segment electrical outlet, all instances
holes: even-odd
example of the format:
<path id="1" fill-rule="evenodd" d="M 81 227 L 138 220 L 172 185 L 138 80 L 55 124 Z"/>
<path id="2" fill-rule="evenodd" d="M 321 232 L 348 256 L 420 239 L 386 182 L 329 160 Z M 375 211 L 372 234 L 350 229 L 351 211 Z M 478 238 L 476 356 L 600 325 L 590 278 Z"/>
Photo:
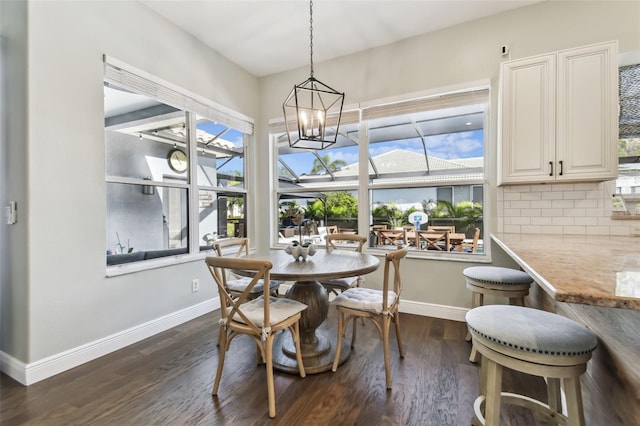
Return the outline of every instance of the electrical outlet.
<path id="1" fill-rule="evenodd" d="M 199 279 L 193 279 L 192 282 L 192 292 L 194 293 L 199 291 Z"/>

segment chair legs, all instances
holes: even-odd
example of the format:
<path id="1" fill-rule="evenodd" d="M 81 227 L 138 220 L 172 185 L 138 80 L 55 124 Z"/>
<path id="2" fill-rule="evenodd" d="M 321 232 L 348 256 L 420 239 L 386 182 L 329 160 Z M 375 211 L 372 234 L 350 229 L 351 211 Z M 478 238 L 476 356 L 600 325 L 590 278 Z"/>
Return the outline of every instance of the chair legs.
<path id="1" fill-rule="evenodd" d="M 357 325 L 357 319 L 355 319 L 351 322 L 353 323 L 352 328 L 351 348 L 352 350 L 355 346 L 356 335 Z M 364 318 L 361 318 L 362 323 L 364 326 Z"/>
<path id="2" fill-rule="evenodd" d="M 266 338 L 266 354 L 265 352 L 266 362 L 267 387 L 268 393 L 269 417 L 273 418 L 276 414 L 275 397 L 274 381 L 273 372 L 273 364 L 272 353 L 273 339 L 274 337 L 272 333 Z"/>
<path id="3" fill-rule="evenodd" d="M 547 380 L 547 386 L 548 404 L 550 409 L 557 412 L 561 411 L 561 400 L 560 383 L 560 379 L 548 377 Z"/>
<path id="4" fill-rule="evenodd" d="M 562 381 L 566 396 L 567 404 L 567 416 L 569 420 L 568 425 L 584 425 L 585 423 L 580 381 L 580 376 L 565 378 Z"/>
<path id="5" fill-rule="evenodd" d="M 306 373 L 304 367 L 301 350 L 300 343 L 299 322 L 296 322 L 293 326 L 293 330 L 291 330 L 291 334 L 293 339 L 294 339 L 294 343 L 296 351 L 296 359 L 298 364 L 300 376 L 303 378 L 306 377 Z"/>
<path id="6" fill-rule="evenodd" d="M 219 329 L 219 335 L 218 340 L 216 346 L 219 347 L 222 340 L 222 338 L 224 331 L 224 327 L 221 325 Z"/>
<path id="7" fill-rule="evenodd" d="M 344 317 L 344 313 L 338 310 L 338 322 L 337 339 L 334 362 L 333 361 L 332 370 L 333 372 L 337 371 L 338 363 L 339 363 L 342 346 L 342 342 L 344 333 L 344 323 L 345 319 Z M 355 320 L 354 322 L 354 333 L 355 331 Z M 353 345 L 353 339 L 352 341 L 352 347 Z"/>
<path id="8" fill-rule="evenodd" d="M 259 339 L 255 341 L 258 345 L 256 358 L 259 365 L 263 361 L 266 365 L 267 391 L 268 395 L 269 415 L 272 418 L 276 416 L 275 391 L 273 365 L 273 343 L 276 333 L 269 333 L 263 346 L 259 343 Z M 221 333 L 219 346 L 220 346 L 218 365 L 213 387 L 212 395 L 217 395 L 225 359 L 225 355 L 229 345 L 229 336 L 225 330 Z M 302 378 L 306 377 L 300 344 L 299 322 L 297 321 L 288 327 L 295 346 L 297 364 L 298 362 L 299 372 Z"/>
<path id="9" fill-rule="evenodd" d="M 221 326 L 221 330 L 219 344 L 220 349 L 219 352 L 219 357 L 216 375 L 214 381 L 212 392 L 213 396 L 217 395 L 224 363 L 225 359 L 225 356 L 227 348 L 227 333 Z"/>
<path id="10" fill-rule="evenodd" d="M 265 344 L 265 355 L 267 379 L 268 400 L 269 408 L 269 417 L 273 419 L 276 415 L 275 390 L 273 367 L 273 342 L 275 337 L 275 333 L 270 333 L 267 338 Z M 303 363 L 300 345 L 299 322 L 296 322 L 289 327 L 292 339 L 293 339 L 296 351 L 296 359 L 298 364 L 300 375 L 303 379 L 306 375 Z"/>
<path id="11" fill-rule="evenodd" d="M 384 315 L 382 322 L 383 324 L 382 331 L 384 359 L 385 368 L 386 388 L 391 390 L 391 384 L 392 380 L 391 373 L 389 341 L 389 337 L 391 317 L 388 315 Z"/>
<path id="12" fill-rule="evenodd" d="M 394 322 L 399 354 L 400 358 L 404 358 L 404 352 L 400 335 L 399 312 L 395 312 L 394 316 L 386 315 L 382 316 L 381 324 L 373 320 L 382 340 L 385 370 L 386 388 L 391 390 L 392 382 L 392 376 L 390 356 L 390 334 L 391 322 Z M 334 361 L 332 367 L 333 372 L 337 371 L 342 348 L 342 342 L 345 336 L 347 324 L 350 320 L 353 324 L 352 340 L 351 344 L 353 349 L 355 341 L 356 329 L 358 316 L 351 316 L 347 319 L 345 313 L 338 309 L 338 323 L 337 338 Z M 364 320 L 365 316 L 360 318 Z"/>
<path id="13" fill-rule="evenodd" d="M 483 359 L 482 363 L 487 363 L 487 374 L 488 374 L 485 385 L 486 386 L 485 415 L 485 426 L 499 426 L 501 398 L 502 366 L 491 360 Z"/>
<path id="14" fill-rule="evenodd" d="M 472 309 L 479 306 L 482 306 L 484 302 L 484 296 L 482 293 L 474 292 L 472 294 Z M 467 341 L 471 341 L 471 335 L 469 331 L 468 330 L 465 339 Z M 474 362 L 476 361 L 471 361 Z"/>
<path id="15" fill-rule="evenodd" d="M 401 358 L 404 358 L 404 352 L 401 340 L 400 325 L 400 311 L 396 312 L 393 320 L 395 325 L 396 337 L 398 346 L 399 354 Z"/>

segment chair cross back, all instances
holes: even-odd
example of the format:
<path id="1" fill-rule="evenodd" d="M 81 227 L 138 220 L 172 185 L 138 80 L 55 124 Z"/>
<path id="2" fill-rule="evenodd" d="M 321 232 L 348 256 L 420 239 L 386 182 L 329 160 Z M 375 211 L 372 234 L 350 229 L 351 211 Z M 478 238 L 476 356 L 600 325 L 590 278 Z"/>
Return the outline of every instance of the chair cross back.
<path id="1" fill-rule="evenodd" d="M 236 251 L 232 255 L 236 258 L 249 255 L 249 239 L 245 237 L 235 237 L 214 242 L 212 245 L 215 252 L 218 256 L 223 257 L 223 248 L 233 248 L 237 247 Z M 227 273 L 227 279 L 234 283 L 226 288 L 230 289 L 232 294 L 241 294 L 245 288 L 246 283 L 245 282 L 246 278 L 242 278 L 238 276 L 234 277 L 234 273 Z M 278 295 L 278 288 L 282 281 L 271 280 L 269 284 L 271 295 L 277 297 Z M 259 286 L 257 289 L 255 286 L 251 290 L 253 297 L 259 296 L 262 292 Z"/>
<path id="2" fill-rule="evenodd" d="M 336 242 L 350 242 L 358 244 L 355 249 L 358 252 L 362 252 L 365 245 L 367 241 L 367 237 L 354 234 L 335 233 L 337 234 L 328 234 L 325 238 L 326 246 L 326 250 L 344 248 L 336 246 Z"/>
<path id="3" fill-rule="evenodd" d="M 399 302 L 403 286 L 400 270 L 400 263 L 403 258 L 407 256 L 408 248 L 406 245 L 404 248 L 387 253 L 385 257 L 383 289 L 383 314 L 387 314 L 395 311 Z M 388 294 L 390 285 L 389 280 L 390 276 L 389 272 L 391 266 L 393 266 L 393 290 L 397 296 L 393 304 L 389 307 L 388 300 Z"/>
<path id="4" fill-rule="evenodd" d="M 391 245 L 395 244 L 399 241 L 406 241 L 406 230 L 394 230 L 386 229 L 384 230 L 378 230 L 380 237 L 380 243 L 384 245 L 387 240 Z"/>
<path id="5" fill-rule="evenodd" d="M 242 305 L 250 299 L 252 289 L 260 280 L 264 280 L 263 292 L 265 306 L 264 313 L 263 326 L 268 327 L 270 323 L 269 312 L 269 289 L 270 271 L 273 265 L 269 260 L 224 257 L 207 257 L 205 261 L 218 287 L 219 293 L 221 296 L 221 318 L 225 325 L 232 321 L 238 322 L 236 315 L 243 319 L 239 321 L 245 324 L 256 333 L 262 332 L 262 328 L 253 322 L 242 310 Z M 228 269 L 255 271 L 255 274 L 242 293 L 238 295 L 232 294 L 228 289 L 226 284 L 227 278 L 226 270 Z"/>
<path id="6" fill-rule="evenodd" d="M 422 250 L 422 243 L 424 240 L 425 244 L 424 249 L 432 248 L 439 251 L 442 251 L 442 249 L 438 244 L 438 242 L 445 242 L 445 251 L 449 251 L 451 247 L 449 236 L 450 232 L 447 230 L 442 231 L 426 230 L 428 231 L 420 230 L 415 231 L 417 235 L 417 239 L 416 245 Z"/>
<path id="7" fill-rule="evenodd" d="M 213 248 L 216 252 L 218 256 L 223 256 L 222 248 L 233 246 L 238 246 L 237 251 L 235 254 L 236 257 L 249 254 L 249 247 L 248 238 L 231 238 L 222 240 L 213 243 Z"/>

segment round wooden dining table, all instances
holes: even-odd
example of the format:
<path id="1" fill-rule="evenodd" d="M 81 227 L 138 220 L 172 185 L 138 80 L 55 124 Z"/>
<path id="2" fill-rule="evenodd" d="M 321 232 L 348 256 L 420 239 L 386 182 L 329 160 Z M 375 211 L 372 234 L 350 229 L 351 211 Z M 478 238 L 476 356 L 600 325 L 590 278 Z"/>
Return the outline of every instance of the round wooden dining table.
<path id="1" fill-rule="evenodd" d="M 317 249 L 316 253 L 305 260 L 294 260 L 294 257 L 283 250 L 276 249 L 255 252 L 246 257 L 257 259 L 266 259 L 272 262 L 273 266 L 270 272 L 270 279 L 294 282 L 287 292 L 286 297 L 302 302 L 308 306 L 302 313 L 300 324 L 301 351 L 305 370 L 309 375 L 330 370 L 335 356 L 335 337 L 328 337 L 326 331 L 317 329 L 327 317 L 329 305 L 328 292 L 317 280 L 341 278 L 363 275 L 375 271 L 379 266 L 379 259 L 369 254 L 345 250 L 331 250 Z M 294 346 L 288 330 L 274 338 L 273 355 L 273 364 L 276 369 L 296 374 L 298 370 Z M 343 344 L 340 363 L 344 362 L 350 354 L 350 344 Z M 234 271 L 243 275 L 250 275 L 242 271 Z"/>

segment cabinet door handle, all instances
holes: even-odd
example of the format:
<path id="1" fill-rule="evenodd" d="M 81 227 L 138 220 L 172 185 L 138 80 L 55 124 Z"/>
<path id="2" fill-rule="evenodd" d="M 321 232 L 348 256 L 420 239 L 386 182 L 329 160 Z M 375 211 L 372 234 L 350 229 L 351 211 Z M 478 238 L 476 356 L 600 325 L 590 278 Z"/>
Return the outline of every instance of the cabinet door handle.
<path id="1" fill-rule="evenodd" d="M 549 163 L 550 167 L 550 171 L 549 176 L 553 176 L 553 163 L 551 160 Z"/>
<path id="2" fill-rule="evenodd" d="M 560 170 L 559 175 L 562 176 L 563 174 L 563 162 L 561 159 L 559 162 L 560 166 Z"/>

